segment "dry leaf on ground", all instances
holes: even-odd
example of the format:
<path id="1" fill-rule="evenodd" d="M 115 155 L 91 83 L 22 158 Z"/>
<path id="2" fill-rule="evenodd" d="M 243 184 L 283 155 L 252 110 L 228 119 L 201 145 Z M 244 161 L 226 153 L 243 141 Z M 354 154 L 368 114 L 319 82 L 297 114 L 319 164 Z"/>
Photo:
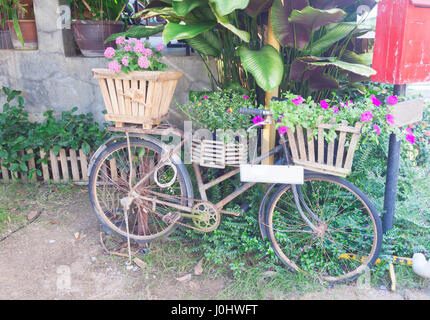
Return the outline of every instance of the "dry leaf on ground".
<path id="1" fill-rule="evenodd" d="M 181 282 L 185 283 L 183 282 L 187 282 L 191 280 L 192 276 L 191 274 L 188 274 L 179 278 L 174 278 L 178 281 Z"/>
<path id="2" fill-rule="evenodd" d="M 136 258 L 133 259 L 133 261 L 136 265 L 142 269 L 144 269 L 146 265 L 145 262 L 140 259 L 136 257 Z"/>
<path id="3" fill-rule="evenodd" d="M 194 269 L 194 274 L 197 275 L 201 275 L 203 273 L 203 269 L 202 265 L 204 258 L 202 258 L 197 264 Z"/>

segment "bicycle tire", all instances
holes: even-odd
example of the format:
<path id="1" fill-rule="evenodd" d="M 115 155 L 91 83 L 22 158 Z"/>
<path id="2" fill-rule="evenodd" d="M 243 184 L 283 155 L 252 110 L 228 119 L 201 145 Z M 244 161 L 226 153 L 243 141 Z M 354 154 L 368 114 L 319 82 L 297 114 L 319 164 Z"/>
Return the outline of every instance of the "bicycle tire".
<path id="1" fill-rule="evenodd" d="M 382 243 L 382 225 L 376 210 L 368 197 L 355 186 L 342 178 L 313 172 L 305 173 L 305 183 L 300 187 L 305 196 L 305 201 L 318 216 L 321 222 L 313 221 L 320 226 L 319 233 L 314 232 L 310 227 L 306 225 L 300 216 L 294 202 L 294 209 L 288 201 L 288 197 L 292 196 L 291 185 L 281 185 L 272 196 L 269 202 L 265 217 L 266 234 L 277 257 L 292 270 L 305 273 L 312 276 L 331 283 L 343 282 L 355 279 L 364 271 L 373 266 L 379 255 Z M 336 185 L 339 189 L 338 195 L 345 199 L 330 197 L 328 189 L 324 203 L 320 203 L 320 194 L 316 192 L 314 186 L 319 181 L 324 188 Z M 352 208 L 351 217 L 345 217 L 346 205 L 352 206 L 359 199 L 358 203 Z M 277 206 L 278 202 L 284 206 L 288 203 L 290 210 L 281 209 L 281 205 Z M 285 194 L 285 204 L 279 202 Z M 334 199 L 329 203 L 325 202 L 330 198 Z M 347 252 L 355 248 L 357 252 Z M 357 234 L 363 229 L 362 235 Z M 331 213 L 331 216 L 323 217 Z M 364 221 L 358 221 L 360 217 Z M 333 186 L 332 190 L 337 190 Z"/>
<path id="2" fill-rule="evenodd" d="M 119 206 L 118 201 L 113 205 L 114 209 L 108 210 L 101 205 L 97 192 L 97 180 L 102 166 L 107 160 L 111 156 L 117 151 L 127 149 L 127 140 L 121 140 L 107 146 L 96 159 L 92 168 L 89 179 L 89 195 L 92 206 L 98 219 L 101 223 L 104 230 L 108 230 L 124 239 L 127 239 L 127 231 L 122 224 L 118 226 L 119 223 L 113 223 L 108 215 L 112 215 L 112 211 L 116 209 L 115 214 L 121 215 L 121 209 Z M 166 237 L 176 230 L 178 225 L 175 221 L 159 232 L 152 234 L 139 234 L 139 232 L 129 232 L 130 240 L 139 243 L 147 243 L 161 238 Z M 180 193 L 177 198 L 188 198 L 187 186 L 191 183 L 188 173 L 182 163 L 170 162 L 176 167 L 178 184 L 180 188 Z M 130 145 L 137 148 L 139 147 L 154 151 L 161 155 L 163 151 L 162 147 L 153 142 L 141 139 L 131 138 Z M 186 205 L 187 200 L 179 200 L 181 205 Z M 127 193 L 124 189 L 123 194 Z M 136 223 L 139 217 L 136 217 Z M 156 222 L 161 224 L 162 223 L 158 221 Z M 183 220 L 181 218 L 177 221 Z"/>

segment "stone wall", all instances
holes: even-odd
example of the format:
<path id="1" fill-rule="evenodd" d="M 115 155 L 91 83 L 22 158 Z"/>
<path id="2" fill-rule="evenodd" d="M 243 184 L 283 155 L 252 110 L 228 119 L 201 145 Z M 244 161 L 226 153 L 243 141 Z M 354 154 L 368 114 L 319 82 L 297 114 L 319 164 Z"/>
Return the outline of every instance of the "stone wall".
<path id="1" fill-rule="evenodd" d="M 58 0 L 34 0 L 34 6 L 38 35 L 38 50 L 29 51 L 7 50 L 0 50 L 0 85 L 23 91 L 26 102 L 26 107 L 32 120 L 38 120 L 46 109 L 54 109 L 56 114 L 60 114 L 64 110 L 69 110 L 76 105 L 79 109 L 79 113 L 92 112 L 98 122 L 102 123 L 104 119 L 102 112 L 104 105 L 97 81 L 92 78 L 91 69 L 107 67 L 104 58 L 87 58 L 79 55 L 73 56 L 74 50 L 70 48 L 71 42 L 71 31 L 58 28 L 58 21 L 60 17 Z M 207 90 L 210 85 L 204 64 L 197 55 L 185 56 L 185 49 L 167 49 L 163 50 L 164 60 L 172 70 L 184 70 L 184 75 L 178 84 L 172 104 L 169 120 L 178 125 L 182 117 L 175 107 L 175 100 L 179 103 L 187 103 L 189 90 Z M 4 98 L 0 97 L 0 106 L 3 105 Z M 159 38 L 151 40 L 159 41 Z"/>

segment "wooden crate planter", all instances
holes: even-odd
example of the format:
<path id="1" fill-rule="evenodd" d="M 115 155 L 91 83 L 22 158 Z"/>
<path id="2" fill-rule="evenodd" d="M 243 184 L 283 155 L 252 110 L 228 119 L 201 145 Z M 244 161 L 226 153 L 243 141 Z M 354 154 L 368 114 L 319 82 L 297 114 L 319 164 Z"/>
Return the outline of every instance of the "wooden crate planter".
<path id="1" fill-rule="evenodd" d="M 343 121 L 335 130 L 338 136 L 337 140 L 329 143 L 325 140 L 324 134 L 324 130 L 328 130 L 336 125 L 333 124 L 320 124 L 318 128 L 318 137 L 312 137 L 311 131 L 305 130 L 300 126 L 296 126 L 296 131 L 288 130 L 288 138 L 293 159 L 296 165 L 302 166 L 306 169 L 323 173 L 335 175 L 344 177 L 350 174 L 354 155 L 361 133 L 362 124 L 358 121 L 354 127 L 347 126 L 347 122 Z"/>
<path id="2" fill-rule="evenodd" d="M 42 177 L 43 181 L 52 181 L 56 183 L 63 182 L 84 182 L 88 181 L 87 171 L 88 165 L 88 156 L 81 150 L 67 149 L 60 149 L 59 154 L 56 156 L 52 150 L 46 153 L 44 151 L 40 151 L 40 157 L 37 156 L 29 160 L 27 164 L 29 169 L 36 168 L 37 159 L 46 158 L 49 164 L 42 162 L 39 165 L 42 172 Z M 0 181 L 7 182 L 15 180 L 11 172 L 1 165 L 1 158 L 0 163 L 1 168 L 0 173 Z M 26 175 L 18 172 L 18 179 L 24 181 L 28 180 Z M 34 174 L 31 180 L 35 182 L 37 179 L 36 175 Z M 29 153 L 34 153 L 31 149 L 26 152 Z"/>
<path id="3" fill-rule="evenodd" d="M 246 143 L 226 143 L 222 141 L 212 140 L 202 140 L 192 139 L 192 149 L 191 156 L 192 162 L 197 163 L 201 166 L 217 168 L 225 168 L 225 166 L 238 166 L 241 164 L 246 164 L 248 157 L 248 147 Z"/>
<path id="4" fill-rule="evenodd" d="M 178 81 L 184 73 L 180 71 L 137 71 L 126 74 L 116 74 L 107 69 L 93 69 L 93 76 L 98 79 L 107 112 L 104 118 L 108 121 L 113 121 L 117 127 L 121 127 L 127 124 L 137 124 L 142 125 L 143 129 L 150 129 L 159 124 L 167 117 L 172 98 Z"/>

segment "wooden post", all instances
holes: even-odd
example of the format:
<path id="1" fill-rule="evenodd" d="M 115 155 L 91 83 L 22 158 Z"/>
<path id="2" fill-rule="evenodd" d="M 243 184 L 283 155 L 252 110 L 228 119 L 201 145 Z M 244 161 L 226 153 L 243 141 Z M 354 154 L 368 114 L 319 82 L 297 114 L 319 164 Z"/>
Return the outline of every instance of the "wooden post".
<path id="1" fill-rule="evenodd" d="M 273 124 L 269 125 L 265 125 L 263 129 L 262 136 L 262 149 L 261 153 L 264 154 L 268 152 L 275 147 L 275 142 L 276 135 L 275 128 Z M 268 33 L 267 40 L 267 44 L 273 46 L 278 52 L 280 49 L 280 45 L 275 37 L 273 29 L 271 22 L 271 10 L 270 8 L 269 16 Z M 266 108 L 268 110 L 271 99 L 278 96 L 279 88 L 277 88 L 272 91 L 266 92 L 265 103 Z M 263 159 L 262 163 L 263 165 L 273 164 L 274 160 L 273 156 Z"/>

